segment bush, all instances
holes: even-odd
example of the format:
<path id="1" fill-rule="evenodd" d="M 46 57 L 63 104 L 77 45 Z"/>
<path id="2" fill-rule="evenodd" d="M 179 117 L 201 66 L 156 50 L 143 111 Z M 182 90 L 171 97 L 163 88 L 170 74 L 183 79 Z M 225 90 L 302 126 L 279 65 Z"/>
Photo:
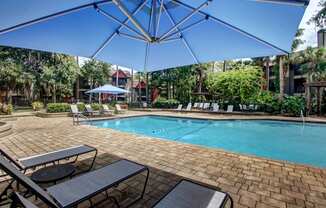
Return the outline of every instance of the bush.
<path id="1" fill-rule="evenodd" d="M 13 105 L 11 104 L 2 104 L 0 105 L 1 109 L 0 107 L 0 112 L 5 113 L 3 114 L 11 115 L 13 111 Z"/>
<path id="2" fill-rule="evenodd" d="M 70 112 L 70 105 L 67 103 L 49 103 L 47 106 L 47 112 L 50 113 L 68 112 Z"/>
<path id="3" fill-rule="evenodd" d="M 36 101 L 32 103 L 32 108 L 34 111 L 38 111 L 44 108 L 44 104 L 43 103 L 39 101 Z"/>
<path id="4" fill-rule="evenodd" d="M 86 111 L 85 110 L 85 104 L 81 102 L 79 102 L 78 104 L 77 102 L 77 107 L 80 112 Z"/>
<path id="5" fill-rule="evenodd" d="M 282 105 L 282 110 L 283 112 L 288 114 L 292 116 L 300 116 L 301 114 L 301 110 L 304 111 L 305 107 L 305 100 L 303 97 L 293 96 L 288 96 L 284 98 Z"/>
<path id="6" fill-rule="evenodd" d="M 176 108 L 180 103 L 180 102 L 174 99 L 169 99 L 159 97 L 153 105 L 153 107 L 160 108 Z"/>
<path id="7" fill-rule="evenodd" d="M 102 109 L 102 105 L 97 103 L 93 103 L 92 102 L 91 107 L 93 110 L 98 111 Z"/>

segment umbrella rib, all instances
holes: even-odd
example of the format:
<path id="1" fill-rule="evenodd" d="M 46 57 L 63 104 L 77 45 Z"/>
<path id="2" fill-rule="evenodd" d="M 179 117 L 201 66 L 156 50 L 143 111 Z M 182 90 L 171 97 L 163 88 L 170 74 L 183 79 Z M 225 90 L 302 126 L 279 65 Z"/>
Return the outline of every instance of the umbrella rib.
<path id="1" fill-rule="evenodd" d="M 112 1 L 110 0 L 101 0 L 103 1 L 99 1 L 83 5 L 72 8 L 58 12 L 48 15 L 38 18 L 22 23 L 0 30 L 0 35 L 1 35 L 29 26 L 46 21 L 54 18 L 62 16 L 79 11 L 80 10 L 92 7 L 96 4 L 112 3 Z"/>
<path id="2" fill-rule="evenodd" d="M 209 18 L 208 16 L 195 22 L 185 27 L 181 28 L 175 32 L 170 34 L 161 40 L 159 41 L 163 41 L 181 32 L 183 32 L 187 31 L 196 26 L 204 22 L 205 20 L 206 22 Z"/>
<path id="3" fill-rule="evenodd" d="M 109 44 L 118 33 L 120 30 L 124 28 L 123 24 L 122 26 L 121 24 L 116 30 L 116 31 L 111 34 L 101 45 L 95 52 L 91 57 L 92 58 L 96 58 L 101 51 Z M 140 4 L 132 13 L 134 15 L 136 15 L 146 4 L 148 0 L 146 0 Z M 126 18 L 124 22 L 122 23 L 127 24 L 129 22 L 129 18 Z"/>
<path id="4" fill-rule="evenodd" d="M 156 37 L 157 37 L 160 24 L 161 16 L 162 13 L 164 0 L 160 0 L 160 9 L 159 10 L 157 22 L 155 31 L 156 31 L 154 35 Z"/>
<path id="5" fill-rule="evenodd" d="M 263 44 L 279 51 L 282 53 L 288 54 L 289 52 L 271 43 L 256 36 L 235 26 L 224 21 L 216 17 L 210 15 L 204 12 L 199 10 L 197 14 L 201 14 L 203 16 L 210 16 L 208 17 L 215 21 L 226 26 L 231 29 L 246 36 L 259 42 Z M 190 10 L 195 10 L 195 8 L 178 0 L 173 0 L 173 2 Z"/>
<path id="6" fill-rule="evenodd" d="M 103 15 L 104 16 L 114 21 L 119 24 L 124 26 L 126 28 L 132 32 L 133 32 L 142 37 L 144 38 L 146 37 L 141 34 L 141 33 L 127 25 L 127 24 L 121 21 L 117 18 L 110 14 L 100 8 L 96 6 L 95 7 L 96 11 Z"/>
<path id="7" fill-rule="evenodd" d="M 125 14 L 128 18 L 135 26 L 146 38 L 150 43 L 152 40 L 151 36 L 150 35 L 142 26 L 133 16 L 123 4 L 120 0 L 112 0 L 117 6 L 121 11 L 121 12 Z"/>
<path id="8" fill-rule="evenodd" d="M 206 0 L 206 1 L 196 8 L 193 9 L 190 13 L 191 14 L 189 14 L 177 23 L 174 23 L 174 26 L 160 37 L 160 39 L 164 39 L 167 36 L 177 28 L 187 21 L 189 19 L 194 15 L 199 12 L 200 12 L 201 9 L 207 6 L 208 6 L 209 3 L 213 1 L 214 0 Z"/>
<path id="9" fill-rule="evenodd" d="M 196 64 L 200 63 L 199 62 L 199 61 L 195 54 L 194 55 L 194 51 L 191 48 L 188 42 L 183 35 L 178 26 L 176 28 L 176 29 L 178 32 L 180 36 L 182 41 L 189 52 L 193 58 Z M 163 5 L 164 10 L 166 13 L 168 17 L 168 18 L 173 25 L 176 25 L 175 21 L 174 20 L 171 15 L 167 9 L 165 5 Z"/>
<path id="10" fill-rule="evenodd" d="M 135 36 L 121 32 L 117 32 L 119 36 L 127 37 L 127 38 L 135 40 L 140 41 L 147 43 L 147 40 L 141 37 Z"/>

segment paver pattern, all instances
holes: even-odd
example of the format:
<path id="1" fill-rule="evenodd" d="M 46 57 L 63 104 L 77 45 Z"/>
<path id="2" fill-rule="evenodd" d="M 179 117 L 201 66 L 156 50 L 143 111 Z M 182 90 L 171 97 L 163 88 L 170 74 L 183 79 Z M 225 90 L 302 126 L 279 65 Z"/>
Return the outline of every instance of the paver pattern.
<path id="1" fill-rule="evenodd" d="M 24 117 L 11 122 L 14 126 L 14 134 L 0 139 L 0 148 L 17 158 L 23 157 L 55 150 L 79 144 L 87 144 L 98 148 L 99 152 L 95 167 L 96 169 L 121 158 L 126 158 L 140 163 L 150 167 L 150 175 L 149 182 L 144 199 L 132 207 L 150 207 L 183 177 L 219 187 L 224 191 L 230 193 L 234 200 L 236 208 L 285 208 L 306 207 L 313 208 L 326 207 L 326 169 L 323 169 L 254 157 L 231 153 L 221 150 L 207 148 L 181 143 L 163 140 L 106 129 L 102 129 L 86 125 L 72 126 L 72 118 L 50 118 Z M 112 192 L 123 204 L 127 202 L 130 195 L 136 198 L 136 194 L 145 178 L 142 174 L 121 185 Z M 159 112 L 160 115 L 185 116 L 204 118 L 224 119 L 231 118 L 265 118 L 258 116 L 251 117 L 245 116 L 236 116 L 183 113 Z M 123 116 L 151 114 L 158 114 L 158 112 L 143 112 L 130 111 Z M 109 207 L 113 204 L 108 201 L 98 207 Z M 80 167 L 87 162 L 87 158 L 83 158 Z M 39 206 L 44 207 L 41 202 L 35 201 Z M 84 203 L 85 208 L 89 203 Z M 280 119 L 281 117 L 274 117 Z"/>

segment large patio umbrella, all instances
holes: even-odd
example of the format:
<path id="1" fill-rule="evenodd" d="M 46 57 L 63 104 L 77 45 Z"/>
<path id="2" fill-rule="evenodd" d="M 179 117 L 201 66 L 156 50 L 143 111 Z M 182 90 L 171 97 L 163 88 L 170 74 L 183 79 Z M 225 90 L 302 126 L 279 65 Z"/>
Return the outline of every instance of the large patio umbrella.
<path id="1" fill-rule="evenodd" d="M 0 45 L 26 48 L 54 52 L 93 58 L 142 71 L 152 71 L 179 66 L 219 60 L 287 54 L 291 49 L 292 41 L 309 1 L 310 0 L 77 0 L 71 1 L 45 0 L 31 0 L 27 1 L 13 0 L 2 0 L 0 6 Z"/>
<path id="2" fill-rule="evenodd" d="M 97 88 L 95 88 L 86 92 L 87 93 L 98 93 L 99 95 L 99 103 L 101 103 L 101 94 L 107 93 L 108 94 L 113 94 L 115 95 L 127 93 L 130 91 L 120 88 L 119 88 L 108 84 Z"/>

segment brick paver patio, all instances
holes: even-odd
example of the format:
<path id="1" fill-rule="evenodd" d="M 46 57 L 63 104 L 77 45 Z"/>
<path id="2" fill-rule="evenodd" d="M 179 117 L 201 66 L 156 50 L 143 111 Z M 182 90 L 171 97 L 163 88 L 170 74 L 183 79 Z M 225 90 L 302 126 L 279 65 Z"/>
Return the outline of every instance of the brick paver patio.
<path id="1" fill-rule="evenodd" d="M 99 155 L 96 161 L 96 168 L 103 166 L 121 158 L 126 158 L 141 163 L 150 167 L 150 173 L 149 184 L 144 199 L 133 207 L 149 207 L 156 201 L 183 177 L 216 186 L 231 194 L 235 202 L 235 208 L 265 208 L 326 207 L 326 169 L 322 169 L 253 157 L 235 154 L 224 151 L 157 139 L 125 133 L 109 129 L 101 129 L 85 125 L 73 126 L 70 118 L 50 118 L 24 117 L 12 122 L 14 126 L 14 134 L 0 139 L 0 147 L 15 157 L 23 157 L 67 147 L 78 144 L 87 144 L 98 148 Z M 126 203 L 127 197 L 135 195 L 145 177 L 138 176 L 132 180 L 120 185 L 113 193 L 118 196 L 121 203 Z M 203 114 L 181 114 L 187 116 L 225 118 L 225 116 L 214 116 Z M 128 115 L 147 114 L 143 112 L 129 112 Z M 100 207 L 109 207 L 111 202 L 106 202 Z M 175 115 L 175 113 L 162 112 L 160 114 Z M 233 118 L 243 118 L 240 116 L 233 116 Z M 86 158 L 81 163 L 87 162 Z M 41 206 L 41 202 L 36 202 Z"/>

